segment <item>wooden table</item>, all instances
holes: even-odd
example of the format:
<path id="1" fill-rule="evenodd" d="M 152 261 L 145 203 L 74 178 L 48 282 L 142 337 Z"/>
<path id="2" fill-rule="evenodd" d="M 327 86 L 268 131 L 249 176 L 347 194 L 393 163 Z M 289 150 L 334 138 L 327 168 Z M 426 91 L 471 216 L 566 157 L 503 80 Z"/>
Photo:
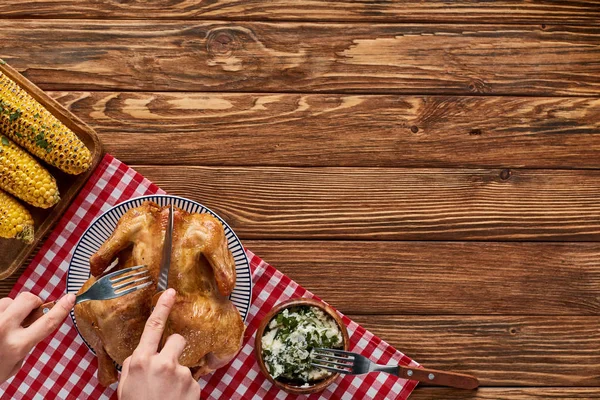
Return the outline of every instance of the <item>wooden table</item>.
<path id="1" fill-rule="evenodd" d="M 477 374 L 483 386 L 477 393 L 419 386 L 413 399 L 493 399 L 600 398 L 600 3 L 596 1 L 395 1 L 308 0 L 236 1 L 143 1 L 3 0 L 0 6 L 0 55 L 98 131 L 106 149 L 172 194 L 186 196 L 213 208 L 232 225 L 247 247 L 425 366 Z M 5 296 L 16 280 L 0 281 L 0 295 Z"/>

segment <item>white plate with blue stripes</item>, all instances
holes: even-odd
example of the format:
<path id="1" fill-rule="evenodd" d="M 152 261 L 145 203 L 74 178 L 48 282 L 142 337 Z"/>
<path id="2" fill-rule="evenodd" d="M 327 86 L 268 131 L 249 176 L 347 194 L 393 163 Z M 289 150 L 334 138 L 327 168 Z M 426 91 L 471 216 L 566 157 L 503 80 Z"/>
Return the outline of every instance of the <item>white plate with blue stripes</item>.
<path id="1" fill-rule="evenodd" d="M 197 202 L 177 196 L 165 195 L 149 195 L 128 200 L 113 207 L 104 213 L 93 222 L 80 239 L 76 247 L 68 269 L 67 280 L 67 293 L 76 293 L 91 276 L 89 262 L 90 258 L 110 236 L 116 227 L 118 221 L 129 209 L 138 207 L 145 201 L 152 201 L 163 207 L 171 204 L 190 213 L 208 213 L 219 219 L 223 226 L 228 242 L 228 246 L 234 257 L 236 268 L 236 285 L 229 298 L 238 309 L 244 322 L 247 318 L 252 296 L 252 282 L 249 261 L 240 240 L 227 223 L 214 212 Z M 75 325 L 77 325 L 73 310 L 71 316 Z"/>

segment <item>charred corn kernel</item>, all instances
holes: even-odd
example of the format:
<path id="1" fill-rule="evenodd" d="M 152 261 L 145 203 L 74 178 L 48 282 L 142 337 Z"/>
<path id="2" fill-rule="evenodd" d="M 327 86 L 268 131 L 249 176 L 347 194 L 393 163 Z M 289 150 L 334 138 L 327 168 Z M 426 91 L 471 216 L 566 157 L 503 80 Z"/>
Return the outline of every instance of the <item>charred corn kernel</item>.
<path id="1" fill-rule="evenodd" d="M 87 170 L 91 164 L 91 153 L 77 135 L 54 116 L 43 106 L 17 84 L 0 71 L 0 131 L 24 148 L 47 163 L 60 169 L 68 174 L 79 174 Z"/>
<path id="2" fill-rule="evenodd" d="M 31 243 L 33 241 L 34 233 L 34 222 L 32 217 L 28 210 L 13 197 L 6 193 L 0 190 L 0 237 L 11 239 L 20 239 L 27 243 Z"/>
<path id="3" fill-rule="evenodd" d="M 60 200 L 58 189 L 55 181 L 48 171 L 44 168 L 29 154 L 7 138 L 6 136 L 0 135 L 0 188 L 36 207 L 47 208 L 52 206 Z M 41 186 L 37 188 L 36 183 L 50 181 L 48 190 Z"/>

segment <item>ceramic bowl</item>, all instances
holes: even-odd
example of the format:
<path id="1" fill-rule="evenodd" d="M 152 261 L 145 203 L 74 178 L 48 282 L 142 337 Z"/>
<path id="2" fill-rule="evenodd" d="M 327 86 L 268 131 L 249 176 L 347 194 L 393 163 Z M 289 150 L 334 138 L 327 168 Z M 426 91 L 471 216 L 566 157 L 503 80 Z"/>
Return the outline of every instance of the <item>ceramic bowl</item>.
<path id="1" fill-rule="evenodd" d="M 306 387 L 296 385 L 273 378 L 269 373 L 262 356 L 262 337 L 267 326 L 274 317 L 285 309 L 300 306 L 311 306 L 321 309 L 335 320 L 339 327 L 342 335 L 343 343 L 343 349 L 347 351 L 349 348 L 349 338 L 347 329 L 342 320 L 334 309 L 320 301 L 306 298 L 298 298 L 285 301 L 275 306 L 262 320 L 256 333 L 255 346 L 256 357 L 261 371 L 274 385 L 288 393 L 297 395 L 302 394 L 306 395 L 319 392 L 323 390 L 337 379 L 340 374 L 333 374 Z"/>

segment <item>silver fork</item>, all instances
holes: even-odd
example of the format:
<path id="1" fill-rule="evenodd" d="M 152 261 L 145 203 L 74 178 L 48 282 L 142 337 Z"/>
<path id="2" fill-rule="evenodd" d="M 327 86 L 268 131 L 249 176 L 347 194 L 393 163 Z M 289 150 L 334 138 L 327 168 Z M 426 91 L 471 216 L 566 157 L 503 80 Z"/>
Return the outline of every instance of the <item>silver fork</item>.
<path id="1" fill-rule="evenodd" d="M 76 304 L 92 300 L 107 300 L 117 298 L 129 294 L 146 287 L 153 283 L 146 265 L 140 265 L 109 273 L 98 280 L 84 292 L 76 296 Z M 43 304 L 31 312 L 23 321 L 22 326 L 27 327 L 49 311 L 58 301 L 53 301 Z"/>
<path id="2" fill-rule="evenodd" d="M 416 368 L 397 365 L 384 365 L 373 363 L 367 358 L 359 354 L 342 350 L 321 348 L 315 348 L 313 354 L 313 362 L 310 363 L 315 367 L 324 369 L 331 372 L 344 374 L 357 375 L 373 372 L 384 372 L 398 376 L 402 378 L 444 386 L 466 389 L 474 389 L 479 386 L 479 382 L 476 377 L 464 374 L 421 368 Z"/>

